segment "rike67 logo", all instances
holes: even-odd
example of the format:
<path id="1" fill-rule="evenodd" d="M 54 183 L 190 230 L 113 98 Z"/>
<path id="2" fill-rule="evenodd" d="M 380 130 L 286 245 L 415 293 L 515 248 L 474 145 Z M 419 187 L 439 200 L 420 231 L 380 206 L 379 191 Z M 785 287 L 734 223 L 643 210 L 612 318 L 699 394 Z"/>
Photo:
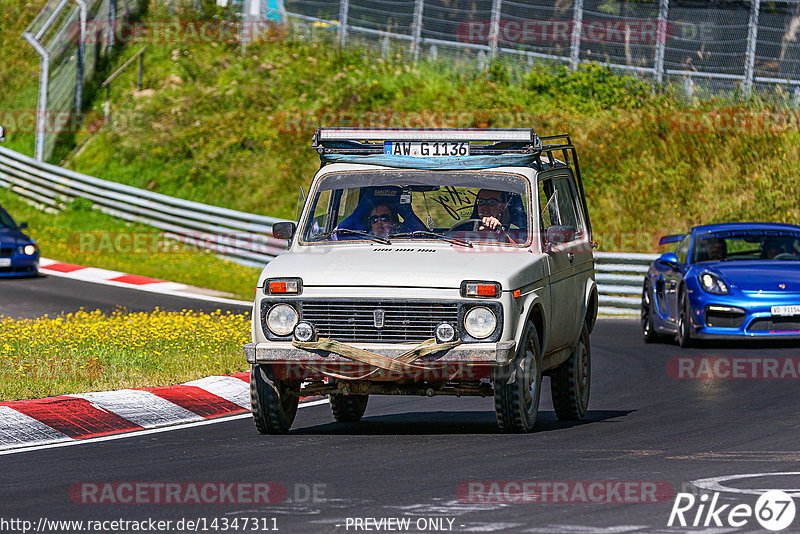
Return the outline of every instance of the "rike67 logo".
<path id="1" fill-rule="evenodd" d="M 742 503 L 738 504 L 719 504 L 720 493 L 695 495 L 688 493 L 677 493 L 669 518 L 668 526 L 693 527 L 721 527 L 725 526 L 740 528 L 755 520 L 763 528 L 770 531 L 780 531 L 789 527 L 794 520 L 796 512 L 795 504 L 791 496 L 781 490 L 770 490 L 760 495 L 754 506 Z"/>

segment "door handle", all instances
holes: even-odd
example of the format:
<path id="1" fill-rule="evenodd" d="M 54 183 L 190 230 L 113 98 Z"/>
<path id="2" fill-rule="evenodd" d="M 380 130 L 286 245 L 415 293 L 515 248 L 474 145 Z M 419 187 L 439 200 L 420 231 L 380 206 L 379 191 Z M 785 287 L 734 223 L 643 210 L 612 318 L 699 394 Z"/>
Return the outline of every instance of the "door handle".
<path id="1" fill-rule="evenodd" d="M 567 257 L 571 265 L 574 261 L 574 253 L 571 253 L 571 252 L 567 254 Z"/>

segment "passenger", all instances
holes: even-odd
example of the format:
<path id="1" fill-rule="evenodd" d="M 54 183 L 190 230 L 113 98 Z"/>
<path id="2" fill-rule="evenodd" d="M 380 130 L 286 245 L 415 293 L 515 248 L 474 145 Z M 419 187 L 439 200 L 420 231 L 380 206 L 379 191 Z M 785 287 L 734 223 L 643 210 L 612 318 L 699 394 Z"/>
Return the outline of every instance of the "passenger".
<path id="1" fill-rule="evenodd" d="M 371 233 L 378 236 L 385 237 L 397 232 L 400 226 L 398 214 L 390 204 L 380 203 L 374 206 L 368 217 L 369 228 Z"/>

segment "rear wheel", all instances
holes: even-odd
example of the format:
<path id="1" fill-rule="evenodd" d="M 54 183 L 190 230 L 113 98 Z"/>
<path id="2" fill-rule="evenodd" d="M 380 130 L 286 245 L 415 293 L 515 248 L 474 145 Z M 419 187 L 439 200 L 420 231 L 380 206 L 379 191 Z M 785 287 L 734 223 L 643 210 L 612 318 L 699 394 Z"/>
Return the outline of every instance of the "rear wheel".
<path id="1" fill-rule="evenodd" d="M 695 341 L 692 336 L 693 332 L 693 328 L 691 320 L 691 311 L 688 296 L 685 289 L 682 289 L 679 295 L 679 312 L 678 331 L 676 335 L 676 343 L 682 348 L 691 347 Z"/>
<path id="2" fill-rule="evenodd" d="M 334 418 L 337 422 L 357 422 L 361 420 L 367 406 L 369 395 L 354 395 L 332 394 L 329 397 L 331 407 Z"/>
<path id="3" fill-rule="evenodd" d="M 252 413 L 255 425 L 258 431 L 263 434 L 284 434 L 288 432 L 295 418 L 299 401 L 300 381 L 294 381 L 275 378 L 272 366 L 263 364 L 256 364 L 251 366 L 250 380 Z"/>
<path id="4" fill-rule="evenodd" d="M 532 431 L 535 425 L 540 399 L 542 374 L 541 365 L 541 351 L 536 326 L 530 321 L 526 323 L 521 341 L 521 345 L 514 361 L 510 364 L 497 369 L 494 378 L 494 390 L 496 418 L 501 431 L 519 433 Z"/>
<path id="5" fill-rule="evenodd" d="M 563 421 L 573 421 L 582 420 L 586 413 L 589 401 L 591 370 L 591 361 L 589 335 L 588 328 L 584 322 L 579 340 L 568 359 L 551 372 L 551 391 L 554 408 L 559 419 Z"/>
<path id="6" fill-rule="evenodd" d="M 653 312 L 649 285 L 646 281 L 643 285 L 641 307 L 641 327 L 643 340 L 647 343 L 651 343 L 657 341 L 658 335 L 655 331 L 652 316 Z"/>

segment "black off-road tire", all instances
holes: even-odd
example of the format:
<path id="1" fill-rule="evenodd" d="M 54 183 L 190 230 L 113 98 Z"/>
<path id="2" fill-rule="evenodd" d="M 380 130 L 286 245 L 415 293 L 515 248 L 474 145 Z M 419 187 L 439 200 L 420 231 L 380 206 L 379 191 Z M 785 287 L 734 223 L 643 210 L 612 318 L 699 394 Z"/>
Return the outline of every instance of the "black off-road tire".
<path id="1" fill-rule="evenodd" d="M 358 422 L 362 418 L 368 403 L 369 395 L 354 395 L 330 394 L 329 399 L 334 419 L 338 422 Z"/>
<path id="2" fill-rule="evenodd" d="M 583 419 L 587 411 L 589 399 L 591 376 L 591 355 L 588 326 L 584 323 L 579 340 L 568 359 L 551 372 L 551 392 L 553 404 L 557 417 L 562 421 L 578 421 Z"/>
<path id="3" fill-rule="evenodd" d="M 521 345 L 513 362 L 495 370 L 494 379 L 494 394 L 496 418 L 501 431 L 509 433 L 517 433 L 530 432 L 534 429 L 540 400 L 542 375 L 541 362 L 541 350 L 537 331 L 533 322 L 527 321 L 521 340 Z"/>
<path id="4" fill-rule="evenodd" d="M 299 401 L 300 382 L 280 379 L 275 379 L 272 366 L 264 364 L 253 364 L 251 368 L 250 378 L 252 414 L 256 428 L 261 434 L 284 434 L 288 432 L 295 418 Z"/>

